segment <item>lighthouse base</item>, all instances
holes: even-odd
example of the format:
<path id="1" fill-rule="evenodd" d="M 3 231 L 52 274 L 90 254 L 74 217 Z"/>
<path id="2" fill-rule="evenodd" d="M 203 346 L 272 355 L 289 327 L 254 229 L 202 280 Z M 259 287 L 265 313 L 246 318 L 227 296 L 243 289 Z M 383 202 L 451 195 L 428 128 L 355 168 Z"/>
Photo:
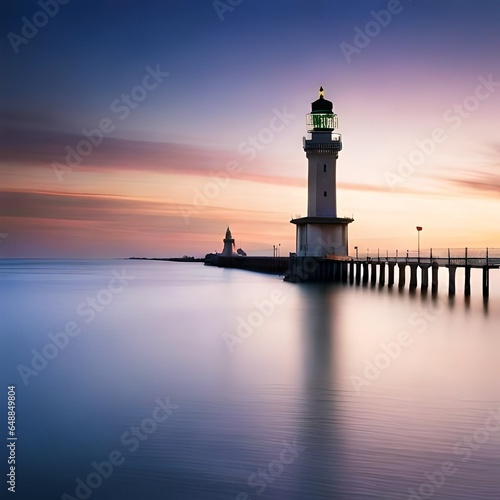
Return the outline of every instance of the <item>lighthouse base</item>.
<path id="1" fill-rule="evenodd" d="M 350 258 L 346 257 L 329 258 L 313 257 L 299 257 L 292 253 L 290 256 L 288 272 L 285 275 L 285 281 L 294 283 L 309 282 L 334 282 L 347 283 L 348 275 L 348 267 Z"/>
<path id="2" fill-rule="evenodd" d="M 303 257 L 334 258 L 348 256 L 348 225 L 354 220 L 349 218 L 317 217 L 304 217 L 291 220 L 291 223 L 296 224 L 296 257 Z"/>

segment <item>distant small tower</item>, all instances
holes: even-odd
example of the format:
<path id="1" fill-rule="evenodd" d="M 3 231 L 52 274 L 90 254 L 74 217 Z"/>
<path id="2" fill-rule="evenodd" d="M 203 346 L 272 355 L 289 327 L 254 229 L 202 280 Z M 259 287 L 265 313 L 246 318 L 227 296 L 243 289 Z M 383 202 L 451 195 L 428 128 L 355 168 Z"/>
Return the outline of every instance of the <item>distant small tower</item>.
<path id="1" fill-rule="evenodd" d="M 348 256 L 348 225 L 354 219 L 337 217 L 336 195 L 336 162 L 338 158 L 338 154 L 342 149 L 342 138 L 341 134 L 333 132 L 338 126 L 338 117 L 333 111 L 333 103 L 324 98 L 324 91 L 321 86 L 319 98 L 311 104 L 311 113 L 307 115 L 307 123 L 310 139 L 303 138 L 303 146 L 308 162 L 308 207 L 307 216 L 290 221 L 296 225 L 296 253 L 298 257 L 315 256 L 313 257 Z"/>
<path id="2" fill-rule="evenodd" d="M 223 238 L 224 246 L 223 250 L 221 254 L 223 256 L 231 257 L 233 254 L 233 250 L 235 242 L 235 241 L 232 237 L 230 229 L 229 230 L 229 226 L 226 231 L 226 234 L 224 240 Z"/>

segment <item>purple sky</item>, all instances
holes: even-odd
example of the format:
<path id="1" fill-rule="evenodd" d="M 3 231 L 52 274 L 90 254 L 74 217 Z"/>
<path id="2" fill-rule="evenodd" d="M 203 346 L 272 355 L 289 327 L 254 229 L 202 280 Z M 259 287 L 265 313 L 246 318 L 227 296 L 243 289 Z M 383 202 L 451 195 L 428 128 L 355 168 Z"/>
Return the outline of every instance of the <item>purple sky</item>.
<path id="1" fill-rule="evenodd" d="M 498 1 L 319 1 L 196 0 L 179 2 L 70 0 L 65 6 L 48 0 L 45 15 L 40 2 L 4 0 L 1 15 L 3 76 L 0 108 L 0 256 L 99 257 L 202 255 L 219 249 L 228 223 L 238 243 L 251 254 L 271 254 L 273 244 L 282 244 L 282 254 L 294 250 L 294 228 L 289 218 L 306 212 L 306 161 L 301 140 L 306 131 L 305 118 L 321 84 L 335 107 L 344 144 L 338 163 L 338 208 L 341 215 L 355 216 L 350 229 L 350 244 L 364 249 L 399 250 L 416 247 L 415 225 L 423 226 L 422 247 L 500 247 L 498 226 L 499 196 L 500 37 Z"/>

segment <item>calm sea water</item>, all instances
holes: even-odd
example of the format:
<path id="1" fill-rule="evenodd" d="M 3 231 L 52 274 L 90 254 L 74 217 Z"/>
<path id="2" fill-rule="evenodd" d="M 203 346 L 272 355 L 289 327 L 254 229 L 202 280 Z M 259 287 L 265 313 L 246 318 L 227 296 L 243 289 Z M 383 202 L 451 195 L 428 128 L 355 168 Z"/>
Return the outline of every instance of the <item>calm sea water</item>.
<path id="1" fill-rule="evenodd" d="M 200 264 L 139 261 L 69 261 L 11 260 L 0 262 L 2 378 L 5 402 L 9 383 L 17 386 L 16 499 L 90 498 L 94 500 L 163 499 L 287 499 L 476 499 L 500 499 L 500 271 L 492 271 L 491 296 L 487 307 L 481 299 L 479 274 L 473 272 L 473 295 L 467 302 L 459 291 L 451 302 L 445 292 L 445 270 L 441 276 L 442 292 L 438 297 L 375 287 L 300 285 L 286 284 L 278 277 L 206 267 Z M 2 473 L 7 473 L 7 449 L 3 446 Z"/>

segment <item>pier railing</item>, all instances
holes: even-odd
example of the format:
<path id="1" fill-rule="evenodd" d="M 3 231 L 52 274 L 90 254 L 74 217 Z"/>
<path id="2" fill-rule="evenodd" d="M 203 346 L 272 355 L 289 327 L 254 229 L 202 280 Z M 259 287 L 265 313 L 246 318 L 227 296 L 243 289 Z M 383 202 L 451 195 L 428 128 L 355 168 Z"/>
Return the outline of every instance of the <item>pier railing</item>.
<path id="1" fill-rule="evenodd" d="M 464 267 L 479 267 L 490 266 L 495 267 L 500 266 L 500 248 L 469 248 L 433 248 L 417 250 L 396 250 L 391 251 L 378 249 L 374 251 L 367 250 L 366 253 L 359 252 L 358 256 L 353 258 L 360 260 L 364 260 L 380 262 L 399 262 L 429 264 L 437 263 L 442 266 L 450 265 Z"/>

